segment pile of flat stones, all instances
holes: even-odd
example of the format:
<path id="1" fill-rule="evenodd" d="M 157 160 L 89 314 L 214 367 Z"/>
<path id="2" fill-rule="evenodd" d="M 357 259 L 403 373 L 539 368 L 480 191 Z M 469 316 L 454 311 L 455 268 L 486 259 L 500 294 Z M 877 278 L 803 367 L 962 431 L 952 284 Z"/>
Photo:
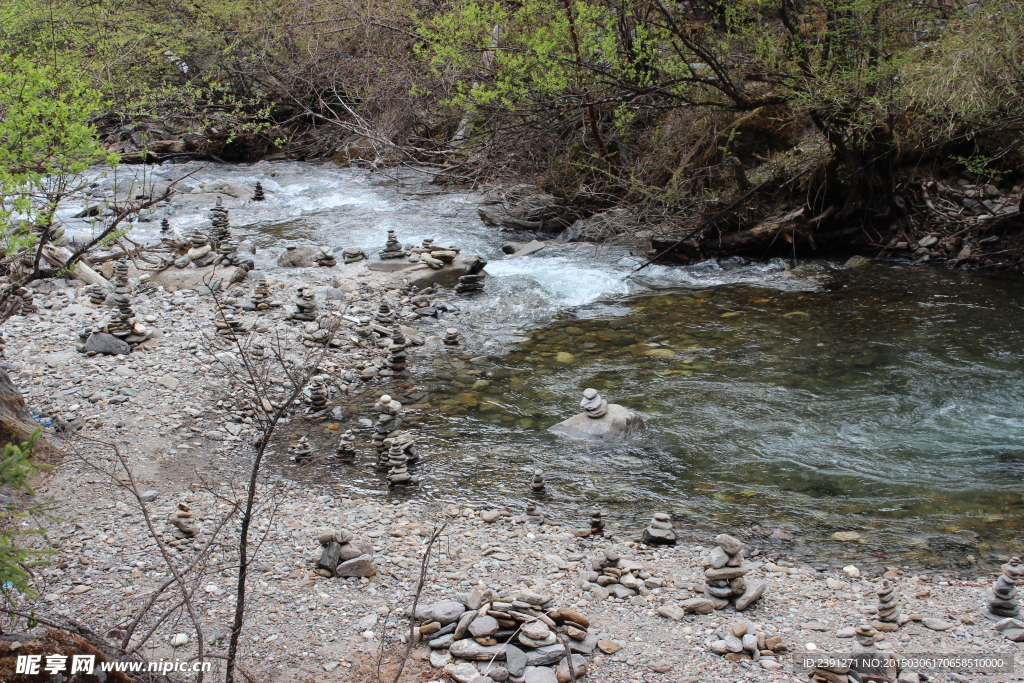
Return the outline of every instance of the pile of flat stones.
<path id="1" fill-rule="evenodd" d="M 342 251 L 343 262 L 346 264 L 352 264 L 366 259 L 367 257 L 364 251 L 359 248 L 347 248 Z"/>
<path id="2" fill-rule="evenodd" d="M 389 229 L 387 240 L 384 249 L 378 252 L 380 259 L 392 259 L 401 258 L 407 256 L 407 252 L 403 248 L 401 244 L 397 239 L 395 231 Z"/>
<path id="3" fill-rule="evenodd" d="M 296 295 L 293 300 L 293 307 L 286 318 L 299 321 L 313 322 L 317 319 L 318 307 L 314 290 L 304 286 Z"/>
<path id="4" fill-rule="evenodd" d="M 333 338 L 336 327 L 331 315 L 327 314 L 321 314 L 314 321 L 310 322 L 303 326 L 301 334 L 301 342 L 304 346 L 311 347 L 322 347 L 332 344 L 336 346 L 341 342 Z"/>
<path id="5" fill-rule="evenodd" d="M 672 528 L 671 517 L 665 513 L 656 513 L 653 517 L 651 523 L 644 531 L 642 537 L 642 543 L 649 545 L 675 545 L 677 541 L 677 537 Z"/>
<path id="6" fill-rule="evenodd" d="M 333 267 L 338 264 L 336 258 L 330 246 L 323 246 L 313 257 L 319 267 Z"/>
<path id="7" fill-rule="evenodd" d="M 1002 572 L 990 589 L 986 610 L 986 616 L 996 622 L 995 629 L 1008 639 L 1015 642 L 1024 642 L 1024 621 L 1019 620 L 1020 608 L 1017 602 L 1017 582 L 1024 578 L 1024 566 L 1019 558 L 1014 557 L 1001 567 Z"/>
<path id="8" fill-rule="evenodd" d="M 189 235 L 188 239 L 190 247 L 186 255 L 174 261 L 175 268 L 186 268 L 193 264 L 196 267 L 202 267 L 211 264 L 216 258 L 212 253 L 212 247 L 208 237 L 200 232 L 194 232 Z"/>
<path id="9" fill-rule="evenodd" d="M 879 631 L 892 632 L 899 630 L 901 612 L 900 607 L 900 595 L 895 585 L 884 579 L 881 585 L 876 592 L 879 602 L 877 608 L 878 619 L 873 622 L 873 626 Z"/>
<path id="10" fill-rule="evenodd" d="M 208 217 L 211 221 L 211 227 L 208 232 L 208 236 L 214 244 L 219 245 L 229 240 L 231 236 L 228 214 L 228 209 L 223 206 L 221 198 L 218 195 L 215 207 L 211 207 Z"/>
<path id="11" fill-rule="evenodd" d="M 784 665 L 777 660 L 777 655 L 786 652 L 788 648 L 782 644 L 782 637 L 777 635 L 770 636 L 757 623 L 742 620 L 734 623 L 726 630 L 715 633 L 710 648 L 712 652 L 722 655 L 729 661 L 760 661 L 763 668 L 770 669 L 781 669 Z"/>
<path id="12" fill-rule="evenodd" d="M 322 532 L 319 537 L 321 548 L 315 559 L 318 574 L 327 578 L 334 577 L 368 577 L 377 574 L 372 560 L 374 551 L 372 543 L 355 539 L 350 531 L 344 530 Z"/>
<path id="13" fill-rule="evenodd" d="M 216 331 L 216 336 L 227 339 L 236 339 L 246 336 L 250 331 L 243 321 L 236 318 L 233 314 L 226 312 L 214 319 Z"/>
<path id="14" fill-rule="evenodd" d="M 137 320 L 131 305 L 130 288 L 127 275 L 128 271 L 128 265 L 123 259 L 114 263 L 114 290 L 111 296 L 117 309 L 117 313 L 108 323 L 105 331 L 134 347 L 150 338 L 152 333 L 141 320 Z"/>
<path id="15" fill-rule="evenodd" d="M 454 289 L 455 292 L 462 294 L 484 290 L 484 281 L 486 274 L 482 272 L 488 263 L 479 257 L 469 266 L 466 274 L 459 277 L 458 282 Z"/>
<path id="16" fill-rule="evenodd" d="M 279 303 L 273 301 L 270 288 L 268 281 L 265 278 L 258 281 L 253 293 L 251 299 L 258 311 L 266 310 L 280 305 Z"/>
<path id="17" fill-rule="evenodd" d="M 750 570 L 743 557 L 744 543 L 727 534 L 720 534 L 715 539 L 717 546 L 702 559 L 702 565 L 705 569 L 705 596 L 714 603 L 716 609 L 724 609 L 731 605 L 737 611 L 744 611 L 761 598 L 765 590 L 765 583 L 761 581 L 746 581 L 745 576 Z"/>
<path id="18" fill-rule="evenodd" d="M 579 584 L 582 589 L 590 592 L 599 599 L 606 599 L 610 596 L 619 599 L 628 599 L 639 594 L 646 594 L 652 589 L 666 586 L 665 580 L 652 577 L 639 563 L 623 558 L 613 550 L 602 550 L 593 555 L 589 560 L 590 568 L 582 573 Z"/>
<path id="19" fill-rule="evenodd" d="M 447 264 L 451 264 L 459 253 L 459 249 L 455 247 L 446 247 L 433 244 L 433 239 L 424 239 L 421 247 L 414 247 L 409 250 L 409 255 L 408 260 L 412 262 L 419 262 L 424 263 L 433 269 L 438 270 L 442 268 Z"/>
<path id="20" fill-rule="evenodd" d="M 385 452 L 385 440 L 394 435 L 402 423 L 402 404 L 388 395 L 384 395 L 372 406 L 379 416 L 374 425 L 374 433 L 372 441 L 378 453 Z"/>
<path id="21" fill-rule="evenodd" d="M 453 681 L 480 683 L 567 683 L 586 674 L 588 667 L 587 657 L 595 653 L 599 645 L 598 636 L 589 632 L 590 621 L 571 609 L 555 608 L 552 596 L 528 590 L 500 597 L 487 588 L 458 596 L 458 600 L 417 607 L 415 617 L 420 623 L 418 634 L 431 649 L 430 662 L 436 667 L 444 667 L 444 671 Z"/>

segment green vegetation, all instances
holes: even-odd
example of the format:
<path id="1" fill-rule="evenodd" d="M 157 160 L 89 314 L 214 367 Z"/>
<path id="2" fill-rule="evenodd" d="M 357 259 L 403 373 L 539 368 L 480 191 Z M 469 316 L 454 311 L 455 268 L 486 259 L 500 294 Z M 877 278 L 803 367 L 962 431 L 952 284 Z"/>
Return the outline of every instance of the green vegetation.
<path id="1" fill-rule="evenodd" d="M 0 590 L 9 601 L 11 589 L 32 595 L 28 582 L 31 576 L 27 568 L 46 563 L 42 558 L 51 551 L 24 547 L 21 542 L 28 536 L 45 534 L 45 529 L 31 527 L 23 521 L 38 515 L 41 509 L 38 505 L 26 506 L 22 500 L 24 496 L 35 496 L 30 484 L 30 479 L 40 472 L 49 469 L 48 465 L 34 463 L 30 458 L 31 452 L 41 432 L 37 430 L 29 441 L 21 444 L 6 444 L 0 460 L 0 492 L 9 499 L 0 506 Z"/>

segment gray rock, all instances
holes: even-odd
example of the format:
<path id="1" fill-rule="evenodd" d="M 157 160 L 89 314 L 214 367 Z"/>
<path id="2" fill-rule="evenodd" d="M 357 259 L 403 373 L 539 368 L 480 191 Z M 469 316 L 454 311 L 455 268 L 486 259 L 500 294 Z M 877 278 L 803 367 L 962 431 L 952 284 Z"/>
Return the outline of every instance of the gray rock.
<path id="1" fill-rule="evenodd" d="M 716 569 L 724 567 L 731 557 L 720 547 L 717 546 L 710 552 L 709 557 L 710 563 L 712 568 Z"/>
<path id="2" fill-rule="evenodd" d="M 617 598 L 622 599 L 626 599 L 636 594 L 636 591 L 630 589 L 620 584 L 612 584 L 610 588 L 612 595 Z"/>
<path id="3" fill-rule="evenodd" d="M 479 672 L 474 665 L 465 662 L 454 664 L 447 667 L 445 671 L 452 679 L 458 683 L 468 683 L 479 676 Z"/>
<path id="4" fill-rule="evenodd" d="M 614 442 L 626 440 L 643 428 L 644 424 L 640 416 L 617 404 L 608 404 L 606 415 L 596 419 L 590 417 L 585 413 L 581 413 L 551 427 L 547 430 L 574 439 L 603 442 Z"/>
<path id="5" fill-rule="evenodd" d="M 734 555 L 740 552 L 743 546 L 742 542 L 728 534 L 720 534 L 714 539 L 715 543 L 721 547 L 724 551 L 730 555 Z"/>
<path id="6" fill-rule="evenodd" d="M 159 492 L 152 490 L 148 490 L 141 494 L 141 501 L 145 503 L 154 502 L 158 496 Z"/>
<path id="7" fill-rule="evenodd" d="M 750 581 L 747 585 L 745 592 L 735 599 L 734 608 L 738 611 L 743 611 L 763 596 L 766 586 L 765 582 L 761 581 Z"/>
<path id="8" fill-rule="evenodd" d="M 297 246 L 288 248 L 278 259 L 277 264 L 280 267 L 316 267 L 317 263 L 315 257 L 320 251 L 307 246 Z"/>
<path id="9" fill-rule="evenodd" d="M 706 598 L 690 598 L 679 603 L 679 605 L 686 613 L 701 614 L 711 614 L 715 608 L 715 603 Z"/>
<path id="10" fill-rule="evenodd" d="M 506 645 L 506 666 L 511 676 L 516 677 L 522 677 L 527 663 L 527 656 L 525 652 L 519 648 L 513 645 Z"/>
<path id="11" fill-rule="evenodd" d="M 547 246 L 546 241 L 536 240 L 532 240 L 532 241 L 523 246 L 513 253 L 510 258 L 522 257 L 534 254 L 538 252 Z"/>
<path id="12" fill-rule="evenodd" d="M 955 623 L 935 618 L 928 617 L 921 620 L 921 622 L 925 627 L 935 631 L 944 631 L 949 630 L 955 627 Z"/>
<path id="13" fill-rule="evenodd" d="M 449 633 L 433 639 L 428 642 L 428 646 L 433 649 L 444 649 L 449 648 L 456 639 L 454 633 Z"/>
<path id="14" fill-rule="evenodd" d="M 477 616 L 475 612 L 471 611 L 467 611 L 462 614 L 458 621 L 457 627 L 454 632 L 454 639 L 461 639 L 465 637 L 471 624 Z"/>
<path id="15" fill-rule="evenodd" d="M 724 640 L 727 649 L 731 652 L 738 653 L 743 651 L 743 645 L 741 640 L 732 634 L 726 636 Z"/>
<path id="16" fill-rule="evenodd" d="M 558 679 L 554 670 L 545 666 L 527 666 L 524 675 L 524 683 L 558 683 Z"/>
<path id="17" fill-rule="evenodd" d="M 131 346 L 127 343 L 107 333 L 95 332 L 90 335 L 87 340 L 85 346 L 85 352 L 109 355 L 125 355 L 131 353 Z"/>
<path id="18" fill-rule="evenodd" d="M 448 651 L 432 650 L 429 656 L 429 663 L 435 668 L 441 668 L 452 662 L 452 657 Z"/>
<path id="19" fill-rule="evenodd" d="M 580 677 L 584 676 L 587 672 L 587 660 L 582 656 L 574 653 L 571 658 L 565 658 L 559 662 L 556 671 L 556 675 L 558 683 L 566 683 Z M 570 660 L 572 665 L 572 672 L 575 676 L 570 675 Z"/>
<path id="20" fill-rule="evenodd" d="M 527 662 L 527 666 L 547 666 L 556 663 L 566 656 L 566 651 L 563 645 L 559 644 L 554 644 L 526 652 Z"/>
<path id="21" fill-rule="evenodd" d="M 477 257 L 469 254 L 459 253 L 452 263 L 438 270 L 434 270 L 425 264 L 419 264 L 399 271 L 397 277 L 408 279 L 410 285 L 421 289 L 428 286 L 453 286 L 458 283 L 460 277 L 469 273 L 469 269 Z"/>
<path id="22" fill-rule="evenodd" d="M 578 641 L 574 639 L 570 639 L 569 643 L 569 647 L 572 652 L 588 655 L 592 654 L 595 652 L 599 638 L 596 634 L 588 634 L 583 641 Z"/>
<path id="23" fill-rule="evenodd" d="M 376 569 L 372 562 L 372 556 L 368 555 L 362 555 L 353 559 L 344 562 L 338 565 L 335 574 L 339 577 L 367 577 L 372 576 L 376 573 Z"/>
<path id="24" fill-rule="evenodd" d="M 682 608 L 675 605 L 666 605 L 658 608 L 657 613 L 661 616 L 677 621 L 683 619 L 686 613 Z"/>
<path id="25" fill-rule="evenodd" d="M 464 639 L 453 642 L 449 650 L 453 656 L 462 659 L 486 661 L 491 659 L 492 657 L 498 660 L 504 660 L 507 656 L 505 646 L 501 645 L 484 646 L 471 639 Z"/>
<path id="26" fill-rule="evenodd" d="M 498 630 L 499 625 L 496 619 L 490 616 L 482 616 L 473 620 L 469 627 L 469 632 L 473 637 L 484 638 L 491 636 Z"/>
<path id="27" fill-rule="evenodd" d="M 454 601 L 444 601 L 432 604 L 428 609 L 429 618 L 445 625 L 458 621 L 466 610 L 465 606 L 461 603 Z"/>

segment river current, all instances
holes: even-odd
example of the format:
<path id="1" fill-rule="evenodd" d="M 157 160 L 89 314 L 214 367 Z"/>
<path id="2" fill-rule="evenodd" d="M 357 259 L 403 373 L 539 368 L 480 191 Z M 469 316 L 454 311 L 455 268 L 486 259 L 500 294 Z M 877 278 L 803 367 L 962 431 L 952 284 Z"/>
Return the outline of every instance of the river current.
<path id="1" fill-rule="evenodd" d="M 390 228 L 404 244 L 430 238 L 488 258 L 487 291 L 473 298 L 451 298 L 463 311 L 445 322 L 463 330 L 465 349 L 429 357 L 409 356 L 415 384 L 423 393 L 414 426 L 428 455 L 416 469 L 424 484 L 411 495 L 519 507 L 530 497 L 527 483 L 533 470 L 544 469 L 549 487 L 539 500 L 552 516 L 583 527 L 589 508 L 600 505 L 617 522 L 639 529 L 654 511 L 671 511 L 677 528 L 732 531 L 742 536 L 840 560 L 871 554 L 882 563 L 973 564 L 1020 552 L 1024 515 L 1024 286 L 1020 281 L 879 262 L 848 271 L 831 262 L 709 261 L 686 267 L 654 266 L 632 273 L 644 260 L 621 247 L 571 245 L 512 260 L 500 252 L 501 243 L 534 237 L 483 226 L 476 213 L 482 194 L 430 185 L 420 170 L 371 171 L 310 164 L 265 162 L 251 166 L 170 165 L 148 170 L 159 180 L 191 173 L 184 188 L 215 179 L 265 186 L 269 200 L 232 206 L 232 230 L 258 244 L 260 270 L 275 271 L 276 255 L 289 243 L 380 249 Z M 609 447 L 566 442 L 545 429 L 574 414 L 586 386 L 643 415 L 646 434 L 625 446 Z M 165 215 L 181 233 L 206 224 L 206 208 L 185 203 L 157 209 L 135 228 L 139 237 L 154 237 Z M 370 466 L 319 467 L 315 475 L 385 496 L 381 473 Z M 278 459 L 288 476 L 314 477 Z"/>

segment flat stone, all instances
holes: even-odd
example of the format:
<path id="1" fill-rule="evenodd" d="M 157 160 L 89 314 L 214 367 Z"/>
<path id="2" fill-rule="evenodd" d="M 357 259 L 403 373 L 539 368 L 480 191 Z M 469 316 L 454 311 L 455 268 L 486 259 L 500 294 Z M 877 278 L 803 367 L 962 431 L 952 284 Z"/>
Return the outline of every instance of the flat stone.
<path id="1" fill-rule="evenodd" d="M 434 650 L 429 653 L 429 663 L 435 668 L 441 668 L 451 663 L 452 661 L 452 657 L 448 651 Z"/>
<path id="2" fill-rule="evenodd" d="M 493 523 L 500 519 L 502 515 L 499 511 L 489 510 L 491 511 L 486 511 L 481 514 L 481 519 L 486 523 Z"/>
<path id="3" fill-rule="evenodd" d="M 578 625 L 585 629 L 590 627 L 590 623 L 587 618 L 572 610 L 565 608 L 561 608 L 548 613 L 548 617 L 557 623 L 561 623 L 568 621 Z"/>
<path id="4" fill-rule="evenodd" d="M 585 658 L 578 654 L 572 654 L 571 659 L 567 657 L 561 660 L 556 669 L 556 676 L 558 683 L 569 683 L 576 678 L 579 678 L 587 673 L 587 662 Z M 572 665 L 572 672 L 576 676 L 570 675 L 570 661 Z"/>
<path id="5" fill-rule="evenodd" d="M 683 619 L 686 613 L 681 607 L 674 605 L 666 605 L 658 608 L 657 612 L 660 616 L 677 621 Z"/>
<path id="6" fill-rule="evenodd" d="M 1020 643 L 1024 643 L 1024 629 L 1018 628 L 1009 628 L 1002 631 L 1002 635 L 1010 641 Z"/>
<path id="7" fill-rule="evenodd" d="M 563 645 L 559 644 L 553 644 L 526 652 L 527 662 L 527 666 L 547 666 L 556 663 L 566 656 L 566 651 Z"/>
<path id="8" fill-rule="evenodd" d="M 720 547 L 716 546 L 709 554 L 709 560 L 712 568 L 716 569 L 724 567 L 731 557 Z"/>
<path id="9" fill-rule="evenodd" d="M 131 346 L 127 343 L 110 334 L 99 332 L 93 332 L 88 338 L 85 345 L 85 352 L 109 355 L 126 355 L 131 353 Z"/>
<path id="10" fill-rule="evenodd" d="M 743 546 L 742 542 L 728 534 L 721 534 L 715 537 L 714 542 L 724 550 L 729 556 L 738 554 Z"/>
<path id="11" fill-rule="evenodd" d="M 817 621 L 813 621 L 811 622 L 807 622 L 801 623 L 799 627 L 804 630 L 821 631 L 825 631 L 829 629 L 824 623 Z"/>
<path id="12" fill-rule="evenodd" d="M 510 258 L 522 257 L 534 254 L 543 249 L 547 244 L 545 241 L 533 240 L 517 250 Z"/>
<path id="13" fill-rule="evenodd" d="M 835 638 L 853 638 L 856 634 L 856 628 L 852 626 L 839 629 L 835 634 Z"/>
<path id="14" fill-rule="evenodd" d="M 428 610 L 429 618 L 444 625 L 457 622 L 466 610 L 466 607 L 461 603 L 454 601 L 442 601 L 429 606 Z"/>
<path id="15" fill-rule="evenodd" d="M 458 683 L 468 683 L 475 678 L 479 676 L 479 672 L 474 665 L 467 663 L 459 663 L 448 666 L 445 671 L 452 679 Z"/>
<path id="16" fill-rule="evenodd" d="M 527 637 L 534 640 L 541 640 L 545 639 L 551 635 L 551 631 L 547 625 L 540 621 L 528 623 L 523 625 L 521 633 Z"/>
<path id="17" fill-rule="evenodd" d="M 149 490 L 141 493 L 141 501 L 144 503 L 154 502 L 159 495 L 159 492 L 155 490 Z"/>
<path id="18" fill-rule="evenodd" d="M 492 657 L 498 660 L 504 660 L 506 656 L 505 646 L 500 645 L 486 646 L 482 645 L 471 639 L 464 639 L 453 642 L 449 650 L 453 656 L 462 659 L 478 660 L 481 661 L 490 660 Z"/>
<path id="19" fill-rule="evenodd" d="M 599 640 L 597 644 L 598 649 L 603 653 L 607 655 L 612 655 L 619 651 L 622 648 L 615 641 L 609 640 Z"/>
<path id="20" fill-rule="evenodd" d="M 706 598 L 690 598 L 679 603 L 679 605 L 686 613 L 699 614 L 711 614 L 715 609 L 715 603 Z"/>
<path id="21" fill-rule="evenodd" d="M 609 404 L 603 417 L 594 419 L 585 413 L 581 413 L 551 427 L 547 430 L 573 439 L 603 442 L 614 442 L 626 440 L 643 428 L 644 422 L 640 416 L 617 404 Z"/>
<path id="22" fill-rule="evenodd" d="M 496 619 L 490 616 L 482 616 L 474 619 L 469 626 L 469 632 L 473 637 L 484 638 L 492 636 L 498 629 L 499 625 Z"/>
<path id="23" fill-rule="evenodd" d="M 466 636 L 470 625 L 477 617 L 476 613 L 472 611 L 465 611 L 460 617 L 457 623 L 457 626 L 454 632 L 455 639 L 461 639 Z"/>
<path id="24" fill-rule="evenodd" d="M 163 375 L 155 379 L 156 383 L 168 389 L 175 390 L 179 385 L 179 380 L 171 376 L 167 375 Z"/>
<path id="25" fill-rule="evenodd" d="M 551 601 L 552 596 L 545 594 L 540 594 L 530 590 L 524 590 L 519 592 L 517 598 L 522 601 L 534 606 L 541 606 Z"/>
<path id="26" fill-rule="evenodd" d="M 439 649 L 446 649 L 450 647 L 455 640 L 455 636 L 454 633 L 449 633 L 438 637 L 428 642 L 428 647 L 436 650 Z"/>
<path id="27" fill-rule="evenodd" d="M 724 567 L 716 569 L 709 569 L 705 571 L 705 577 L 708 581 L 723 580 L 729 580 L 743 576 L 749 572 L 749 567 L 743 564 L 737 567 Z"/>
<path id="28" fill-rule="evenodd" d="M 920 621 L 925 627 L 935 631 L 945 631 L 953 628 L 957 625 L 952 622 L 930 617 L 926 617 Z"/>
<path id="29" fill-rule="evenodd" d="M 626 599 L 636 594 L 636 591 L 630 589 L 620 584 L 614 584 L 610 586 L 611 593 L 617 598 L 622 599 Z"/>
<path id="30" fill-rule="evenodd" d="M 505 646 L 506 653 L 506 667 L 510 675 L 517 678 L 522 676 L 527 664 L 527 656 L 525 652 L 516 646 L 510 644 Z"/>
<path id="31" fill-rule="evenodd" d="M 558 683 L 558 679 L 554 670 L 545 666 L 527 666 L 524 673 L 524 683 Z"/>
<path id="32" fill-rule="evenodd" d="M 649 664 L 648 667 L 652 672 L 659 673 L 666 673 L 672 670 L 672 664 L 667 661 L 660 661 Z"/>
<path id="33" fill-rule="evenodd" d="M 369 577 L 376 574 L 376 569 L 372 562 L 372 556 L 367 554 L 345 561 L 338 565 L 335 574 L 339 577 Z"/>
<path id="34" fill-rule="evenodd" d="M 752 581 L 747 584 L 745 592 L 735 600 L 734 607 L 737 611 L 742 611 L 746 609 L 755 602 L 762 597 L 766 588 L 765 582 L 761 581 Z"/>
<path id="35" fill-rule="evenodd" d="M 586 655 L 590 655 L 594 653 L 597 648 L 598 638 L 595 634 L 589 634 L 582 641 L 570 640 L 569 645 L 570 651 Z"/>

